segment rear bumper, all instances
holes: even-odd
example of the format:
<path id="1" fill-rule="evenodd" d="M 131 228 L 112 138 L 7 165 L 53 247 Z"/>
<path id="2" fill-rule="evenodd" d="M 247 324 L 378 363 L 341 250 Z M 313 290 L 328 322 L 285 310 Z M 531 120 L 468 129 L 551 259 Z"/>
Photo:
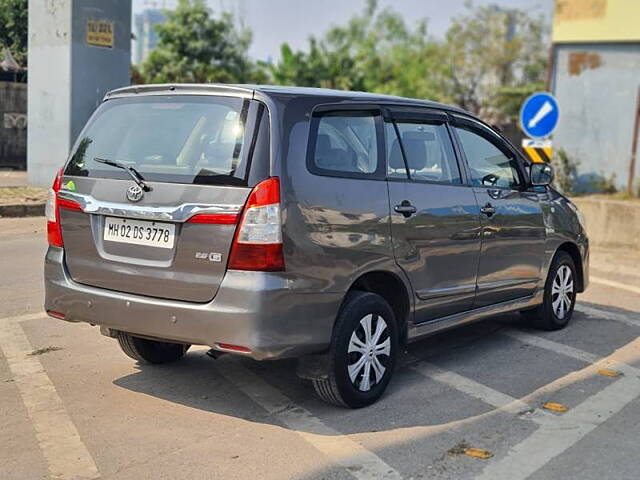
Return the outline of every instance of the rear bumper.
<path id="1" fill-rule="evenodd" d="M 163 339 L 215 347 L 219 343 L 241 346 L 251 349 L 250 356 L 258 360 L 297 356 L 322 351 L 329 346 L 333 326 L 342 298 L 340 293 L 297 293 L 291 290 L 286 275 L 262 272 L 227 271 L 215 299 L 209 303 L 201 304 L 160 299 L 135 295 L 78 284 L 70 278 L 64 264 L 64 252 L 61 248 L 50 247 L 45 258 L 45 310 L 63 313 L 65 321 L 90 323 L 117 330 Z"/>

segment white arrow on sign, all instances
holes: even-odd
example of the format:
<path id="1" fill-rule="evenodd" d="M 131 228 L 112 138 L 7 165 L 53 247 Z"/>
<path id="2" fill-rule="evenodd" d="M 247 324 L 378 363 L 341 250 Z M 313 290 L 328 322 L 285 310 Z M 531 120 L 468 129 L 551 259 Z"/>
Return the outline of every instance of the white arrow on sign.
<path id="1" fill-rule="evenodd" d="M 547 115 L 552 112 L 553 108 L 552 103 L 547 100 L 533 117 L 529 120 L 528 124 L 528 128 L 533 128 Z"/>

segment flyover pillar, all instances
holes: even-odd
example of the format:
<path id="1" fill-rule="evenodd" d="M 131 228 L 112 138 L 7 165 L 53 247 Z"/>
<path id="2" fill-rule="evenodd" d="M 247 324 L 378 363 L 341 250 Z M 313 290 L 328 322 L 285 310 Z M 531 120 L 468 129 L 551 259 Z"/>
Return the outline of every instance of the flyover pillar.
<path id="1" fill-rule="evenodd" d="M 65 161 L 82 127 L 107 91 L 130 84 L 131 30 L 131 0 L 29 0 L 29 41 L 27 162 L 28 178 L 31 185 L 49 187 L 55 173 Z"/>

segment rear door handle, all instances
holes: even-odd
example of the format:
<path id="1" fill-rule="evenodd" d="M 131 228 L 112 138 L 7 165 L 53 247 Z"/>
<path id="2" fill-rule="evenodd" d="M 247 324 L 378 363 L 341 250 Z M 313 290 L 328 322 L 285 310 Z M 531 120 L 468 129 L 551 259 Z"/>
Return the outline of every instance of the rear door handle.
<path id="1" fill-rule="evenodd" d="M 405 200 L 400 203 L 402 204 L 397 205 L 394 207 L 394 211 L 403 215 L 407 218 L 416 213 L 417 211 L 416 207 L 412 205 L 409 201 Z"/>
<path id="2" fill-rule="evenodd" d="M 496 209 L 489 203 L 488 202 L 485 206 L 481 207 L 480 211 L 488 217 L 490 217 L 496 213 Z"/>

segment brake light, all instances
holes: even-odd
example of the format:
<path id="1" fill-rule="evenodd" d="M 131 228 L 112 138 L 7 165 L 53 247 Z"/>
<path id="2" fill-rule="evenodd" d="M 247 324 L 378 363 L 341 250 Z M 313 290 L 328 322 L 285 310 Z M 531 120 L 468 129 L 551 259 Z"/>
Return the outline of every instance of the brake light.
<path id="1" fill-rule="evenodd" d="M 45 207 L 45 213 L 47 220 L 47 235 L 49 246 L 63 247 L 63 241 L 60 220 L 60 208 L 76 211 L 82 211 L 81 207 L 78 203 L 68 200 L 59 198 L 58 194 L 60 190 L 62 181 L 63 168 L 57 173 L 52 186 L 49 190 L 47 200 Z"/>
<path id="2" fill-rule="evenodd" d="M 243 211 L 240 223 L 236 230 L 230 254 L 228 268 L 237 270 L 260 271 L 281 271 L 285 269 L 282 240 L 282 225 L 280 213 L 280 186 L 278 177 L 272 177 L 255 186 L 248 198 Z"/>

